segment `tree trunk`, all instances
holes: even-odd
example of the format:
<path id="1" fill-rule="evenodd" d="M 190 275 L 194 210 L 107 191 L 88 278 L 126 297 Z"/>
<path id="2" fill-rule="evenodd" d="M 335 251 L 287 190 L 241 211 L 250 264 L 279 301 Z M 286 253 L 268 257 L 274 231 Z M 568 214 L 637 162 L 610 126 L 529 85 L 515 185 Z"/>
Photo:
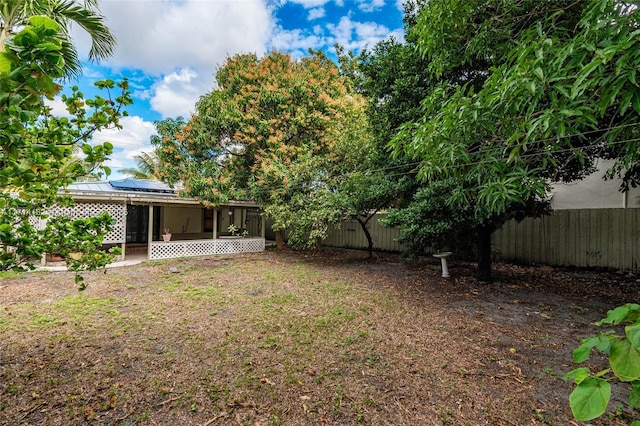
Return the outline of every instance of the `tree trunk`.
<path id="1" fill-rule="evenodd" d="M 478 262 L 477 277 L 480 281 L 487 282 L 492 282 L 491 265 L 491 238 L 494 228 L 490 225 L 485 225 L 478 228 Z"/>
<path id="2" fill-rule="evenodd" d="M 284 242 L 283 237 L 282 230 L 277 230 L 273 232 L 275 232 L 276 246 L 276 250 L 280 251 L 284 249 Z"/>
<path id="3" fill-rule="evenodd" d="M 361 221 L 360 217 L 356 217 L 356 219 L 360 225 L 367 239 L 368 243 L 368 247 L 369 259 L 373 259 L 373 243 L 371 234 L 367 227 L 368 219 L 365 221 Z"/>

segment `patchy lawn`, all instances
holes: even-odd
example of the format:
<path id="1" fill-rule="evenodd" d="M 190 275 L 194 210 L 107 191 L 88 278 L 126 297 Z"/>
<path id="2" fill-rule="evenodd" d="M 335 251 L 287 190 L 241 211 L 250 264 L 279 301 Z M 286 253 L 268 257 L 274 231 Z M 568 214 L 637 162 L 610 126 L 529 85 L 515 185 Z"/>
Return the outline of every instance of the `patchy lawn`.
<path id="1" fill-rule="evenodd" d="M 69 425 L 81 424 L 130 425 L 311 425 L 500 425 L 573 424 L 567 398 L 572 386 L 558 377 L 571 369 L 571 351 L 585 337 L 598 331 L 592 324 L 618 304 L 639 300 L 639 287 L 634 277 L 603 273 L 495 265 L 496 283 L 484 284 L 474 280 L 472 265 L 451 261 L 452 279 L 441 279 L 434 258 L 406 262 L 393 255 L 380 255 L 375 263 L 368 263 L 363 252 L 328 250 L 319 254 L 273 253 L 167 261 L 86 274 L 87 291 L 77 293 L 70 273 L 31 273 L 0 280 L 0 424 Z M 613 399 L 608 414 L 591 425 L 627 425 L 630 414 L 621 408 L 624 395 Z"/>

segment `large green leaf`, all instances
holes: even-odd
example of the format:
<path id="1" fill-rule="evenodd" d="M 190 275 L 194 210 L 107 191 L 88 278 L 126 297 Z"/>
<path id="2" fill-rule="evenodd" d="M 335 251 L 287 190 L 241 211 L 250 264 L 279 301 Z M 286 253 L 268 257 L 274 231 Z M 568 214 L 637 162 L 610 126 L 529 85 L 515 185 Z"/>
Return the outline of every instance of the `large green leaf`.
<path id="1" fill-rule="evenodd" d="M 10 74 L 12 66 L 14 62 L 15 58 L 12 54 L 5 52 L 0 52 L 0 73 Z"/>
<path id="2" fill-rule="evenodd" d="M 636 381 L 637 382 L 632 383 L 632 388 L 629 394 L 629 405 L 635 408 L 640 408 L 640 382 Z"/>
<path id="3" fill-rule="evenodd" d="M 605 353 L 609 353 L 612 337 L 603 333 L 599 335 L 586 339 L 582 341 L 580 346 L 573 351 L 573 361 L 576 363 L 580 363 L 585 361 L 589 359 L 590 353 L 592 348 L 596 348 L 601 351 Z"/>
<path id="4" fill-rule="evenodd" d="M 595 324 L 599 326 L 603 324 L 619 324 L 623 322 L 637 319 L 638 315 L 640 311 L 640 305 L 634 304 L 629 303 L 621 306 L 619 306 L 614 309 L 607 312 L 607 317 L 600 321 L 595 323 Z"/>
<path id="5" fill-rule="evenodd" d="M 562 376 L 562 378 L 566 380 L 569 379 L 574 379 L 577 384 L 581 383 L 581 382 L 590 377 L 590 372 L 589 368 L 585 367 L 579 367 L 569 372 Z"/>
<path id="6" fill-rule="evenodd" d="M 624 381 L 632 381 L 640 378 L 640 351 L 627 339 L 622 339 L 614 342 L 611 347 L 610 354 L 610 363 L 613 370 L 617 377 Z"/>
<path id="7" fill-rule="evenodd" d="M 631 325 L 625 327 L 625 333 L 627 337 L 630 341 L 634 347 L 640 349 L 640 321 L 639 321 Z"/>
<path id="8" fill-rule="evenodd" d="M 60 25 L 54 20 L 48 17 L 44 16 L 33 16 L 29 18 L 29 24 L 33 26 L 39 26 L 53 31 L 57 33 L 61 30 Z"/>
<path id="9" fill-rule="evenodd" d="M 570 396 L 570 406 L 575 419 L 581 421 L 587 421 L 601 416 L 605 411 L 610 398 L 611 392 L 610 384 L 603 379 L 595 378 L 588 378 L 578 384 Z"/>

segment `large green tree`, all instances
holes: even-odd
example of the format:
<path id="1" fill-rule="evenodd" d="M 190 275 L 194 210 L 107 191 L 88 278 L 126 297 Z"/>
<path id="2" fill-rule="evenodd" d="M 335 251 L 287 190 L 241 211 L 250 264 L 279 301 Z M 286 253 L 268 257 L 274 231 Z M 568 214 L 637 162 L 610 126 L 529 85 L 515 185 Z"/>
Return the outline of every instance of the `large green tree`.
<path id="1" fill-rule="evenodd" d="M 415 161 L 408 156 L 391 156 L 388 144 L 403 123 L 419 118 L 422 112 L 420 106 L 422 101 L 430 92 L 436 82 L 425 66 L 425 62 L 416 48 L 415 37 L 412 32 L 422 1 L 407 1 L 405 5 L 404 23 L 405 27 L 404 42 L 392 39 L 382 41 L 369 50 L 364 50 L 357 58 L 356 66 L 343 67 L 346 73 L 354 76 L 355 88 L 368 99 L 367 114 L 372 129 L 374 141 L 370 158 L 369 170 L 363 175 L 355 175 L 342 189 L 350 193 L 351 204 L 359 213 L 354 216 L 360 223 L 369 241 L 369 249 L 372 250 L 372 241 L 365 226 L 379 211 L 393 207 L 393 221 L 382 221 L 392 226 L 398 226 L 401 230 L 401 241 L 410 255 L 424 251 L 424 234 L 416 228 L 416 216 L 404 208 L 410 205 L 413 194 L 420 190 L 422 183 L 416 180 Z M 341 59 L 345 57 L 344 53 L 339 51 Z M 431 217 L 425 211 L 425 218 Z"/>
<path id="2" fill-rule="evenodd" d="M 54 204 L 69 204 L 71 200 L 59 194 L 59 190 L 89 170 L 96 170 L 112 151 L 112 145 L 107 142 L 95 145 L 89 143 L 94 131 L 119 125 L 119 119 L 125 112 L 121 109 L 131 102 L 126 81 L 117 85 L 122 94 L 112 97 L 111 93 L 116 85 L 111 80 L 96 83 L 99 88 L 107 91 L 108 96 L 85 99 L 76 88 L 62 98 L 71 117 L 55 117 L 44 103 L 45 98 L 53 98 L 61 88 L 55 81 L 65 75 L 60 25 L 47 17 L 32 17 L 21 31 L 5 40 L 5 48 L 0 57 L 0 271 L 33 267 L 31 261 L 40 258 L 45 251 L 68 255 L 79 250 L 80 255 L 67 256 L 68 266 L 77 271 L 103 266 L 113 258 L 113 253 L 107 253 L 99 249 L 103 237 L 110 229 L 111 219 L 106 215 L 91 219 L 72 221 L 67 218 L 48 218 L 47 209 Z M 71 161 L 76 150 L 82 152 L 83 162 Z M 36 224 L 45 221 L 47 226 L 42 230 Z"/>
<path id="3" fill-rule="evenodd" d="M 408 155 L 390 156 L 389 143 L 404 123 L 422 118 L 422 102 L 434 89 L 441 80 L 427 69 L 426 62 L 417 48 L 417 39 L 414 29 L 424 1 L 412 1 L 405 3 L 404 23 L 405 27 L 404 41 L 391 39 L 380 42 L 373 49 L 364 51 L 358 58 L 359 90 L 369 98 L 368 113 L 375 140 L 374 166 L 368 174 L 370 183 L 360 186 L 364 191 L 361 204 L 366 206 L 377 205 L 379 209 L 391 207 L 389 216 L 382 221 L 385 225 L 397 227 L 401 230 L 399 242 L 406 248 L 406 255 L 416 255 L 427 251 L 443 249 L 446 244 L 454 245 L 455 237 L 451 231 L 460 229 L 459 215 L 449 210 L 442 198 L 443 185 L 426 185 L 417 178 L 416 165 L 420 163 Z M 464 228 L 465 240 L 469 239 L 469 228 Z"/>
<path id="4" fill-rule="evenodd" d="M 276 232 L 290 229 L 291 241 L 305 244 L 325 235 L 327 223 L 336 221 L 345 214 L 339 198 L 331 189 L 336 187 L 339 173 L 346 164 L 357 164 L 353 157 L 363 158 L 359 146 L 367 153 L 368 134 L 363 99 L 351 90 L 335 64 L 320 52 L 313 52 L 298 61 L 277 51 L 260 58 L 251 54 L 231 56 L 216 74 L 217 88 L 200 98 L 195 115 L 176 132 L 170 130 L 156 141 L 157 151 L 166 174 L 174 181 L 180 178 L 187 194 L 199 198 L 206 205 L 216 205 L 231 199 L 254 199 L 273 219 Z"/>
<path id="5" fill-rule="evenodd" d="M 3 0 L 0 4 L 0 52 L 4 49 L 5 40 L 26 25 L 32 16 L 47 16 L 58 23 L 60 36 L 62 57 L 64 61 L 63 68 L 65 77 L 78 76 L 81 72 L 81 64 L 70 34 L 71 26 L 75 24 L 84 30 L 91 38 L 92 45 L 89 54 L 89 60 L 98 60 L 107 58 L 111 55 L 116 43 L 115 38 L 105 24 L 105 19 L 100 13 L 98 6 L 98 0 L 87 0 L 80 2 L 73 0 Z"/>
<path id="6" fill-rule="evenodd" d="M 639 65 L 636 32 L 638 28 L 636 8 L 624 2 L 608 0 L 573 1 L 431 0 L 422 7 L 414 29 L 418 48 L 430 73 L 442 82 L 422 101 L 422 117 L 405 125 L 392 145 L 398 154 L 420 161 L 419 176 L 426 184 L 445 181 L 453 182 L 447 204 L 452 210 L 465 212 L 474 219 L 474 229 L 478 236 L 479 276 L 486 280 L 491 278 L 490 259 L 491 235 L 506 219 L 540 215 L 548 211 L 546 197 L 549 182 L 580 179 L 592 170 L 592 161 L 599 156 L 619 159 L 611 173 L 619 173 L 632 185 L 636 158 L 635 139 L 637 113 L 633 108 L 638 91 L 634 69 Z"/>
<path id="7" fill-rule="evenodd" d="M 195 152 L 189 150 L 183 136 L 183 128 L 186 124 L 185 118 L 181 117 L 169 118 L 153 122 L 156 129 L 156 134 L 152 135 L 150 139 L 151 144 L 154 148 L 154 155 L 157 160 L 157 165 L 159 173 L 159 179 L 172 185 L 179 183 L 182 178 L 182 174 L 185 170 L 180 159 L 190 159 Z"/>

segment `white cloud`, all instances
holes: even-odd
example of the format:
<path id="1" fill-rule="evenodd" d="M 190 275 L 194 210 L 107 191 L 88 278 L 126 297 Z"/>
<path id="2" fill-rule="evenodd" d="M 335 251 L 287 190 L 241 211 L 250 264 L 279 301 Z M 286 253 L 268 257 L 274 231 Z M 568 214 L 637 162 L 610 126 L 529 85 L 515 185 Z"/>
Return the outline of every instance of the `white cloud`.
<path id="1" fill-rule="evenodd" d="M 205 1 L 189 0 L 178 2 L 152 1 L 132 1 L 106 0 L 101 3 L 102 12 L 108 19 L 107 24 L 118 39 L 118 46 L 108 63 L 116 67 L 135 67 L 150 73 L 159 74 L 170 72 L 177 67 L 214 70 L 227 56 L 240 52 L 252 52 L 261 53 L 265 51 L 265 43 L 274 25 L 272 13 L 264 0 L 224 1 Z"/>
<path id="2" fill-rule="evenodd" d="M 321 18 L 325 16 L 325 9 L 321 7 L 317 8 L 315 8 L 310 10 L 308 16 L 308 20 L 310 21 L 312 20 Z"/>
<path id="3" fill-rule="evenodd" d="M 358 0 L 358 5 L 359 9 L 365 12 L 372 12 L 385 6 L 385 0 Z"/>
<path id="4" fill-rule="evenodd" d="M 403 40 L 403 29 L 398 29 L 391 32 L 386 26 L 371 22 L 356 22 L 345 16 L 340 21 L 337 25 L 329 24 L 326 27 L 331 31 L 336 42 L 348 50 L 358 51 L 366 47 L 372 47 L 377 43 L 392 36 L 399 40 Z"/>
<path id="5" fill-rule="evenodd" d="M 134 157 L 144 152 L 148 152 L 152 151 L 150 140 L 151 135 L 156 134 L 155 126 L 150 122 L 138 116 L 130 116 L 121 118 L 120 123 L 123 127 L 122 129 L 109 129 L 103 130 L 95 134 L 93 138 L 93 143 L 101 143 L 107 141 L 113 144 L 114 148 L 114 154 L 112 154 L 109 161 L 105 162 L 105 165 L 114 169 L 114 172 L 123 167 L 135 167 Z M 110 176 L 110 180 L 118 176 Z"/>
<path id="6" fill-rule="evenodd" d="M 162 80 L 158 81 L 153 85 L 152 90 L 154 94 L 150 102 L 153 109 L 161 114 L 163 118 L 180 116 L 189 117 L 195 109 L 195 104 L 199 97 L 211 90 L 210 84 L 198 78 L 198 74 L 194 71 L 190 69 L 182 69 L 165 76 Z"/>
<path id="7" fill-rule="evenodd" d="M 315 7 L 323 6 L 331 0 L 289 0 L 290 3 L 298 4 L 302 6 L 307 9 L 317 8 Z"/>
<path id="8" fill-rule="evenodd" d="M 56 96 L 53 100 L 45 100 L 45 105 L 52 108 L 51 114 L 56 117 L 71 117 L 66 108 L 66 104 L 62 100 L 60 96 Z"/>
<path id="9" fill-rule="evenodd" d="M 118 45 L 112 57 L 103 64 L 112 67 L 116 74 L 120 70 L 139 70 L 156 80 L 150 87 L 135 87 L 133 95 L 140 100 L 150 99 L 151 107 L 165 117 L 181 115 L 187 117 L 194 108 L 195 100 L 213 87 L 215 70 L 231 55 L 248 52 L 262 54 L 266 51 L 266 44 L 275 27 L 273 12 L 264 0 L 222 1 L 190 0 L 177 2 L 132 0 L 133 1 L 105 0 L 101 4 L 101 9 L 107 20 L 107 24 L 118 40 Z M 88 52 L 89 39 L 79 30 L 74 32 L 80 52 Z"/>
<path id="10" fill-rule="evenodd" d="M 305 55 L 309 49 L 324 49 L 331 48 L 337 43 L 348 50 L 359 51 L 367 47 L 372 47 L 380 41 L 392 36 L 399 41 L 404 40 L 404 31 L 400 28 L 395 30 L 391 30 L 385 26 L 374 22 L 359 22 L 352 20 L 350 16 L 343 16 L 337 24 L 314 25 L 311 29 L 304 29 L 285 30 L 278 26 L 271 39 L 271 48 L 281 51 L 289 51 L 300 56 Z"/>
<path id="11" fill-rule="evenodd" d="M 273 35 L 271 39 L 271 48 L 275 50 L 292 52 L 301 56 L 305 55 L 309 49 L 318 49 L 327 46 L 331 46 L 333 38 L 325 36 L 322 31 L 315 31 L 312 33 L 298 29 L 286 31 L 281 28 L 279 28 Z"/>

